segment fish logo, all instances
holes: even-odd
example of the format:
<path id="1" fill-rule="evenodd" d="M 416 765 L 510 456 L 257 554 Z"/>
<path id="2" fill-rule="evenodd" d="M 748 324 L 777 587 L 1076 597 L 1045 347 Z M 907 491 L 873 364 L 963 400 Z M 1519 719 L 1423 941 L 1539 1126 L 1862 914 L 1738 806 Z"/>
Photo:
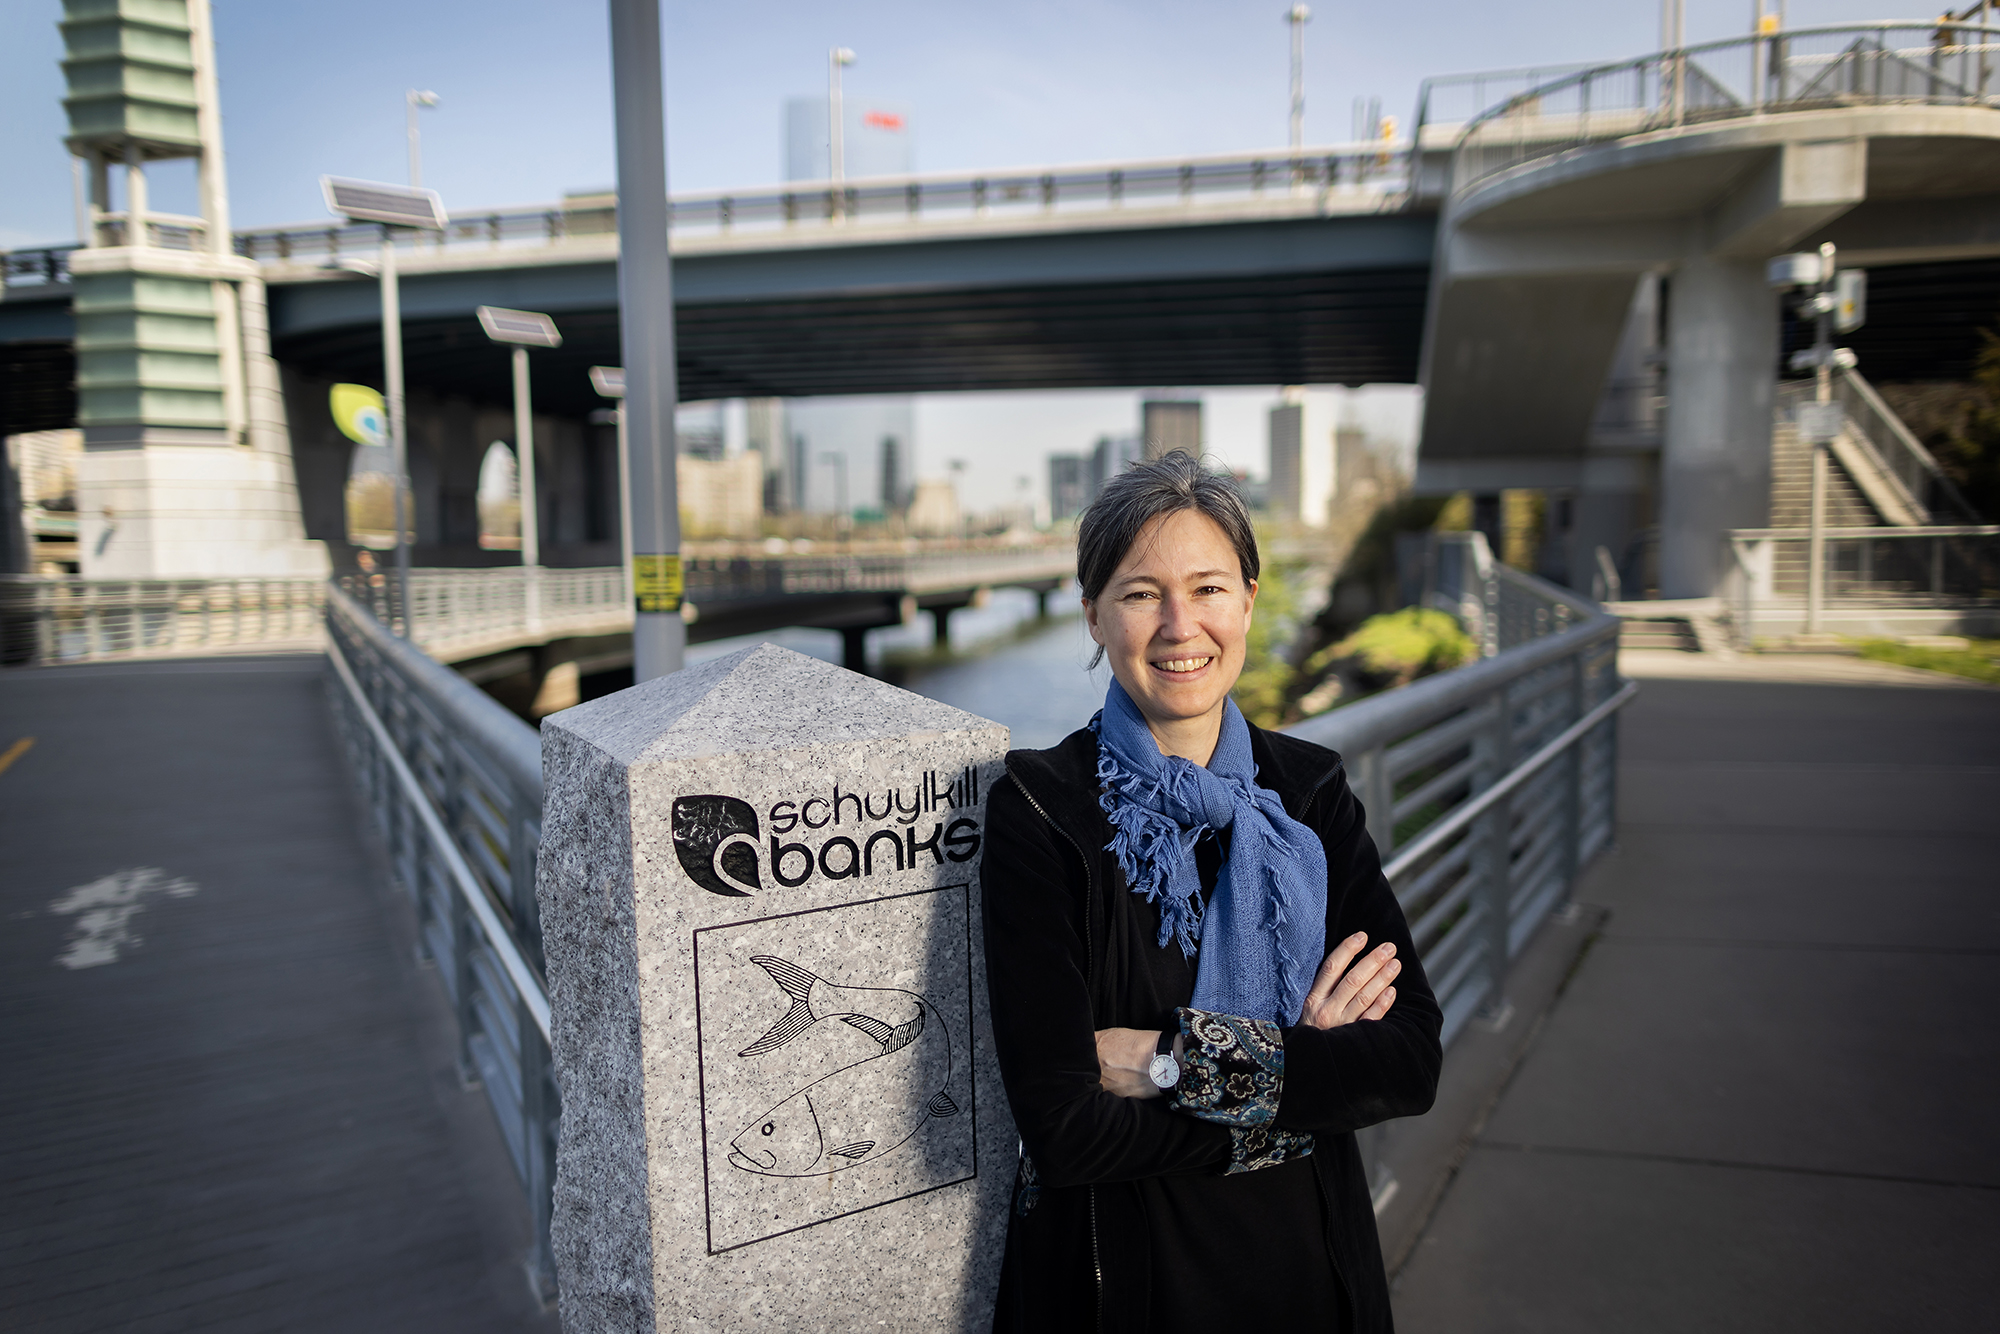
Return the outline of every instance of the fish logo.
<path id="1" fill-rule="evenodd" d="M 960 1110 L 947 1091 L 951 1075 L 950 1036 L 941 1014 L 926 997 L 902 989 L 836 986 L 785 959 L 755 955 L 753 961 L 791 998 L 792 1005 L 770 1030 L 739 1054 L 746 1059 L 781 1050 L 829 1020 L 838 1020 L 874 1039 L 879 1049 L 794 1091 L 751 1123 L 730 1142 L 729 1163 L 742 1170 L 772 1177 L 823 1176 L 883 1157 L 911 1139 L 929 1119 L 954 1116 Z M 913 1114 L 894 1094 L 909 1085 L 936 1090 Z"/>
<path id="2" fill-rule="evenodd" d="M 746 898 L 761 888 L 757 856 L 759 824 L 755 809 L 739 798 L 717 795 L 702 795 L 677 798 L 671 808 L 672 839 L 678 860 L 689 877 L 709 893 Z"/>

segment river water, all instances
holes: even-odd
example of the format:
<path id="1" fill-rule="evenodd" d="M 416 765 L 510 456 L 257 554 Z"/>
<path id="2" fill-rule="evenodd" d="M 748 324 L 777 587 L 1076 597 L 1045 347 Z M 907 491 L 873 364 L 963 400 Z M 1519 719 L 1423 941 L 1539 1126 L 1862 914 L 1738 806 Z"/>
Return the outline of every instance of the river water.
<path id="1" fill-rule="evenodd" d="M 1073 586 L 1067 593 L 1050 595 L 1051 615 L 1038 619 L 1035 595 L 1017 590 L 995 590 L 987 606 L 956 611 L 949 619 L 950 646 L 942 651 L 934 644 L 931 617 L 920 614 L 915 624 L 873 632 L 869 644 L 871 672 L 897 686 L 1009 726 L 1014 748 L 1047 748 L 1084 724 L 1101 705 L 1110 678 L 1108 667 L 1085 668 L 1096 646 L 1088 639 Z M 841 640 L 836 632 L 795 629 L 689 647 L 686 659 L 691 665 L 767 640 L 830 662 L 840 662 Z"/>

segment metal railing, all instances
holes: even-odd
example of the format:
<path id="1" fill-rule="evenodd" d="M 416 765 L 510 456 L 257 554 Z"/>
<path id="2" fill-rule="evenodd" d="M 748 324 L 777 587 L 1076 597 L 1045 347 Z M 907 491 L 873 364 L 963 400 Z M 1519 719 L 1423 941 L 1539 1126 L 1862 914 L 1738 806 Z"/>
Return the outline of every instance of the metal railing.
<path id="1" fill-rule="evenodd" d="M 194 656 L 250 651 L 319 651 L 326 584 L 314 578 L 94 579 L 70 576 L 0 575 L 0 665 L 49 665 L 110 660 Z"/>
<path id="2" fill-rule="evenodd" d="M 1546 914 L 1563 900 L 1580 867 L 1610 842 L 1614 809 L 1615 733 L 1612 715 L 1633 693 L 1616 678 L 1617 622 L 1561 589 L 1495 569 L 1477 533 L 1443 542 L 1436 568 L 1469 567 L 1459 584 L 1496 580 L 1536 611 L 1499 619 L 1506 646 L 1486 660 L 1298 725 L 1293 732 L 1345 751 L 1379 845 L 1446 1014 L 1446 1041 L 1484 1004 L 1497 1001 L 1507 964 Z M 457 1010 L 462 1068 L 485 1084 L 536 1218 L 538 1282 L 553 1290 L 546 1241 L 559 1099 L 551 1077 L 533 876 L 540 831 L 539 739 L 531 729 L 460 678 L 389 632 L 361 602 L 336 589 L 328 593 L 327 620 L 333 698 L 360 784 L 400 880 L 417 905 L 423 941 Z"/>
<path id="3" fill-rule="evenodd" d="M 1596 143 L 1638 134 L 1773 113 L 1878 105 L 1996 106 L 1995 56 L 2000 53 L 2000 28 L 1972 23 L 1887 21 L 1783 30 L 1774 34 L 1723 39 L 1594 67 L 1526 88 L 1471 119 L 1461 133 L 1453 160 L 1451 189 L 1457 195 L 1506 169 Z"/>
<path id="4" fill-rule="evenodd" d="M 1335 212 L 1375 212 L 1401 202 L 1407 154 L 1400 140 L 1124 162 L 866 178 L 680 194 L 670 199 L 670 226 L 677 237 L 782 235 L 804 229 L 1023 221 L 1137 209 L 1227 207 L 1296 198 L 1309 207 Z M 576 242 L 611 246 L 617 235 L 615 196 L 606 194 L 570 197 L 558 203 L 452 213 L 446 231 L 406 234 L 410 248 L 459 250 L 505 246 L 548 246 Z M 236 252 L 258 260 L 292 261 L 374 252 L 382 241 L 379 227 L 322 222 L 237 232 Z"/>
<path id="5" fill-rule="evenodd" d="M 1977 522 L 1981 516 L 1971 507 L 1935 459 L 1860 373 L 1846 368 L 1833 377 L 1834 399 L 1843 407 L 1843 418 L 1852 444 L 1859 444 L 1880 474 L 1900 490 L 1900 498 L 1913 513 L 1937 521 Z M 1779 417 L 1792 419 L 1800 405 L 1814 401 L 1815 385 L 1811 380 L 1781 381 L 1777 394 Z"/>
<path id="6" fill-rule="evenodd" d="M 1826 546 L 1824 608 L 1830 612 L 1878 612 L 1892 610 L 1933 610 L 1941 612 L 2000 609 L 2000 525 L 1828 528 L 1822 533 Z M 1729 536 L 1734 565 L 1728 596 L 1739 648 L 1753 647 L 1759 620 L 1791 622 L 1800 618 L 1807 601 L 1807 529 L 1734 529 Z"/>
<path id="7" fill-rule="evenodd" d="M 1422 604 L 1449 612 L 1458 618 L 1485 658 L 1562 630 L 1599 610 L 1574 595 L 1495 560 L 1482 532 L 1448 532 L 1433 534 L 1426 550 Z"/>
<path id="8" fill-rule="evenodd" d="M 539 739 L 536 732 L 465 680 L 390 633 L 360 602 L 335 588 L 326 595 L 326 637 L 331 699 L 366 805 L 383 840 L 395 875 L 416 908 L 421 949 L 434 965 L 455 1012 L 461 1075 L 484 1086 L 531 1208 L 536 1239 L 529 1272 L 545 1297 L 555 1293 L 549 1232 L 559 1104 L 549 1052 L 549 1015 L 535 887 L 542 795 Z"/>
<path id="9" fill-rule="evenodd" d="M 506 566 L 487 568 L 423 568 L 410 571 L 411 639 L 426 652 L 449 661 L 516 646 L 528 640 L 617 633 L 631 629 L 632 613 L 621 566 L 564 568 Z M 343 575 L 339 582 L 348 594 L 367 605 L 378 621 L 400 632 L 403 628 L 391 578 L 380 575 Z"/>
<path id="10" fill-rule="evenodd" d="M 1568 591 L 1492 562 L 1481 534 L 1449 535 L 1437 548 L 1437 587 L 1478 591 L 1457 605 L 1477 609 L 1479 631 L 1497 646 L 1482 660 L 1312 718 L 1287 730 L 1341 752 L 1445 1017 L 1444 1040 L 1449 1042 L 1478 1011 L 1499 1002 L 1507 967 L 1548 912 L 1565 901 L 1580 869 L 1611 842 L 1615 826 L 1616 712 L 1635 692 L 1617 673 L 1619 620 Z"/>
<path id="11" fill-rule="evenodd" d="M 757 238 L 843 228 L 1033 224 L 1037 219 L 1070 219 L 1140 210 L 1224 210 L 1291 200 L 1301 210 L 1333 214 L 1389 211 L 1402 205 L 1408 180 L 1408 142 L 1383 141 L 1123 162 L 884 177 L 681 194 L 670 200 L 670 225 L 676 237 Z M 595 246 L 612 251 L 617 235 L 615 196 L 607 194 L 569 197 L 558 203 L 453 212 L 444 231 L 397 231 L 396 244 L 415 252 L 465 254 L 502 247 Z M 382 227 L 329 220 L 236 231 L 234 252 L 259 261 L 317 263 L 380 251 Z M 0 276 L 10 288 L 66 284 L 68 257 L 78 246 L 62 245 L 0 253 Z M 157 220 L 157 244 L 182 250 L 194 244 L 193 219 Z M 113 219 L 102 234 L 107 244 L 118 241 L 122 224 Z"/>
<path id="12" fill-rule="evenodd" d="M 831 553 L 743 556 L 696 555 L 684 559 L 684 595 L 689 619 L 736 605 L 848 593 L 925 594 L 952 589 L 1060 582 L 1074 573 L 1074 548 L 1060 545 L 910 553 Z M 629 629 L 633 618 L 620 566 L 566 569 L 507 566 L 481 569 L 419 569 L 411 571 L 412 638 L 425 652 L 452 661 L 515 646 L 527 640 L 618 633 Z M 391 581 L 384 575 L 342 577 L 341 584 L 384 624 L 401 629 Z"/>

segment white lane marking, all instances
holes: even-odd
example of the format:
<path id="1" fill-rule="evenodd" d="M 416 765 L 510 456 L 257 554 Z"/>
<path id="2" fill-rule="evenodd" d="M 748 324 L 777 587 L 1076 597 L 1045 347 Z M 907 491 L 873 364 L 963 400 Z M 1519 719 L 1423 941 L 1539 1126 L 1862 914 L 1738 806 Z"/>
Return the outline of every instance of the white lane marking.
<path id="1" fill-rule="evenodd" d="M 163 892 L 173 898 L 185 898 L 198 892 L 198 886 L 185 878 L 169 876 L 159 868 L 141 867 L 120 870 L 93 882 L 70 889 L 47 905 L 56 914 L 77 917 L 67 947 L 52 962 L 73 970 L 115 963 L 122 952 L 138 947 L 143 939 L 132 930 L 131 919 L 144 909 L 146 897 Z"/>

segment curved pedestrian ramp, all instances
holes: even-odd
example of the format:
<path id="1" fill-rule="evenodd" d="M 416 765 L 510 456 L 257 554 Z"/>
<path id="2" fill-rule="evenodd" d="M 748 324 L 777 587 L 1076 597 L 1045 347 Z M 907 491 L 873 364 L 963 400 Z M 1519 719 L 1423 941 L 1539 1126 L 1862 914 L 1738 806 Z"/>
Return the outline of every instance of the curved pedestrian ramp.
<path id="1" fill-rule="evenodd" d="M 460 1079 L 452 1018 L 434 969 L 418 966 L 410 915 L 370 847 L 327 701 L 325 658 L 305 656 L 134 662 L 9 672 L 0 691 L 0 960 L 0 1056 L 9 1089 L 0 1103 L 0 1170 L 7 1206 L 0 1256 L 0 1326 L 10 1330 L 553 1331 L 521 1270 L 534 1227 L 484 1092 Z"/>

